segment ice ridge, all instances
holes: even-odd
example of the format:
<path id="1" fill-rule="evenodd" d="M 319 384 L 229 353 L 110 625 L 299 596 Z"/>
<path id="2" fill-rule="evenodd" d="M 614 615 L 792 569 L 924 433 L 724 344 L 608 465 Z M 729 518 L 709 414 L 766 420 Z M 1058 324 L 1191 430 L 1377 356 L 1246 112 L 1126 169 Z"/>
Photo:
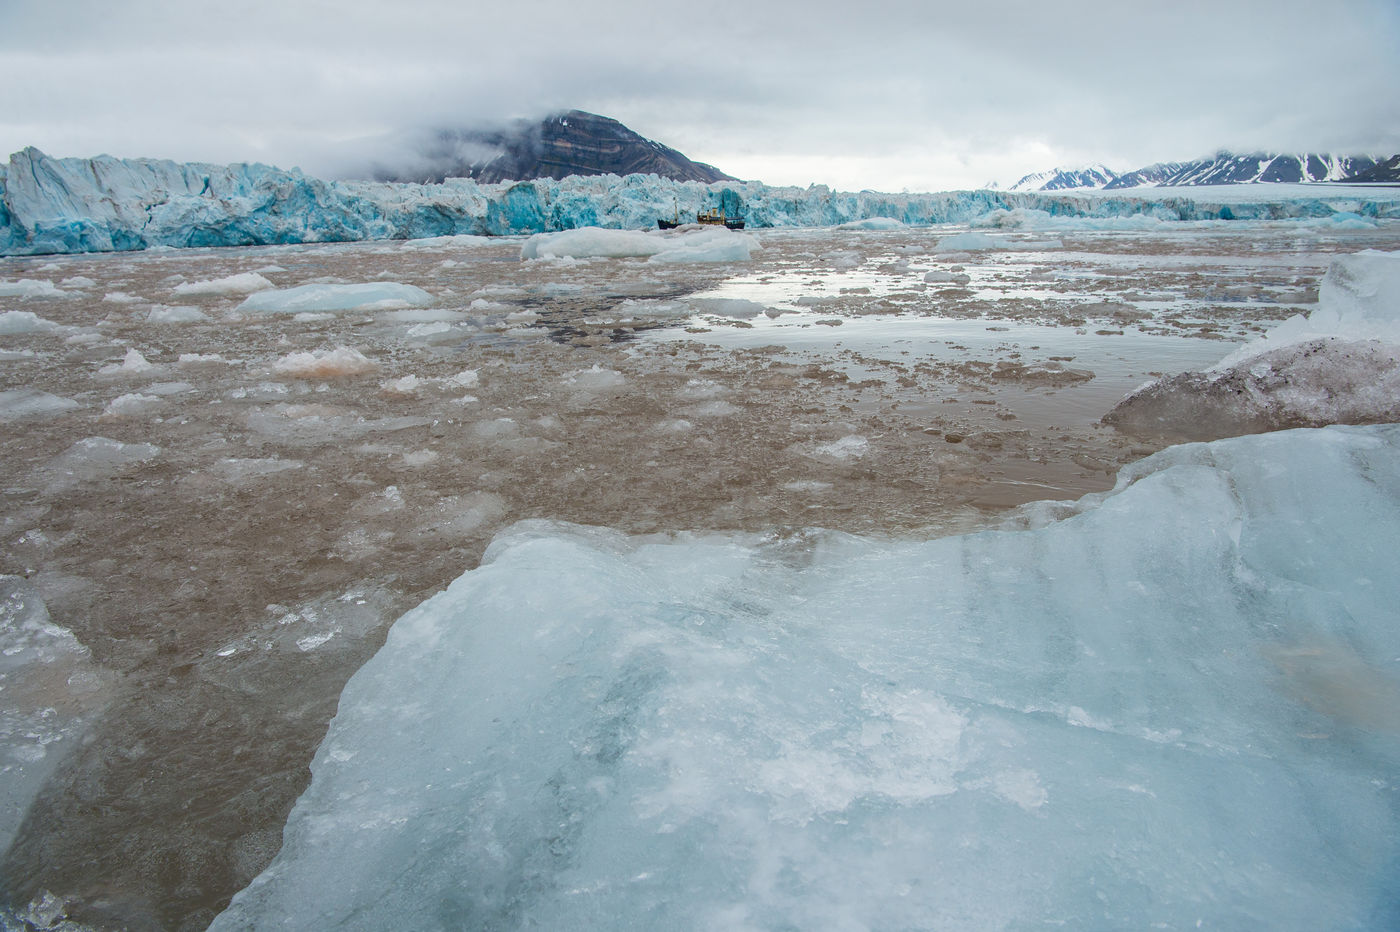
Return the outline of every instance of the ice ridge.
<path id="1" fill-rule="evenodd" d="M 652 175 L 594 176 L 482 185 L 467 179 L 449 179 L 441 184 L 329 181 L 258 163 L 222 165 L 111 157 L 53 158 L 31 147 L 13 154 L 0 171 L 0 255 L 125 251 L 156 247 L 196 247 L 410 239 L 461 234 L 500 235 L 554 232 L 591 226 L 619 229 L 654 229 L 659 218 L 688 217 L 713 207 L 743 218 L 750 228 L 831 226 L 881 217 L 912 225 L 970 222 L 995 211 L 1036 210 L 1051 216 L 1110 218 L 1148 216 L 1163 220 L 1326 218 L 1342 210 L 1371 217 L 1400 217 L 1400 205 L 1384 196 L 1362 201 L 1323 196 L 1229 204 L 1185 196 L 1119 196 L 1077 197 L 1039 192 L 965 191 L 926 193 L 835 192 L 825 186 L 780 187 L 754 182 L 678 182 Z"/>

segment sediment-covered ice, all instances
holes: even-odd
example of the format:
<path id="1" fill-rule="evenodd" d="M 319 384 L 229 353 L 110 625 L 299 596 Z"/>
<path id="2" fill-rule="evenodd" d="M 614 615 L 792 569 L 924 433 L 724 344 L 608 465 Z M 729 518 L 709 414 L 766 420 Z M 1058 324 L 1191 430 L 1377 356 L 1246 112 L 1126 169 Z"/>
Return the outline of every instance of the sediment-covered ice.
<path id="1" fill-rule="evenodd" d="M 364 374 L 375 371 L 379 366 L 354 347 L 339 346 L 332 349 L 293 353 L 279 359 L 272 367 L 275 374 L 301 379 L 320 379 L 339 378 Z"/>
<path id="2" fill-rule="evenodd" d="M 1334 259 L 1321 283 L 1319 303 L 1310 313 L 1289 318 L 1260 337 L 1236 349 L 1209 370 L 1164 377 L 1135 391 L 1107 415 L 1104 421 L 1132 434 L 1180 440 L 1205 440 L 1290 427 L 1400 422 L 1400 254 L 1372 250 Z"/>
<path id="3" fill-rule="evenodd" d="M 213 930 L 282 928 L 547 929 L 1165 928 L 1378 929 L 1400 922 L 1400 631 L 1393 609 L 1400 601 L 1400 426 L 1289 431 L 1169 449 L 1124 471 L 1115 491 L 1081 501 L 1075 516 L 1037 528 L 912 542 L 881 542 L 830 535 L 640 538 L 556 524 L 523 524 L 496 540 L 480 566 L 397 621 L 383 649 L 351 679 L 313 764 L 313 781 L 288 819 L 281 854 L 214 922 Z"/>
<path id="4" fill-rule="evenodd" d="M 866 228 L 970 222 L 998 212 L 1030 211 L 1048 217 L 1102 221 L 1110 230 L 1145 222 L 1299 219 L 1311 223 L 1368 223 L 1400 217 L 1400 198 L 1386 189 L 1327 186 L 1239 185 L 1249 191 L 1176 189 L 1130 194 L 976 191 L 921 193 L 838 192 L 823 186 L 777 187 L 755 182 L 678 182 L 652 175 L 591 176 L 484 185 L 463 178 L 434 185 L 331 182 L 260 164 L 215 165 L 144 159 L 54 159 L 31 147 L 13 154 L 0 171 L 0 255 L 117 251 L 162 246 L 176 247 L 428 239 L 433 249 L 474 249 L 475 241 L 461 236 L 527 234 L 595 227 L 635 231 L 656 228 L 658 220 L 714 209 L 745 220 L 748 228 L 836 226 L 855 222 Z"/>

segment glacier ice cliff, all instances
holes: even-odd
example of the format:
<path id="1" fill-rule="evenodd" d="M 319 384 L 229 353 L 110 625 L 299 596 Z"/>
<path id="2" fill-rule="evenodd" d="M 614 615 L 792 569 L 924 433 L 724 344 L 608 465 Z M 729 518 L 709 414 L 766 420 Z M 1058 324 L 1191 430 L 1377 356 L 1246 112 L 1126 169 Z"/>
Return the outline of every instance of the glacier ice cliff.
<path id="1" fill-rule="evenodd" d="M 1106 219 L 1145 216 L 1169 221 L 1328 218 L 1340 213 L 1370 218 L 1400 218 L 1400 201 L 1393 192 L 1326 191 L 1250 202 L 1202 195 L 1080 196 L 982 190 L 922 194 L 832 191 L 824 186 L 777 187 L 755 182 L 677 182 L 650 175 L 572 177 L 490 185 L 459 178 L 429 185 L 325 180 L 261 164 L 216 165 L 147 159 L 53 158 L 27 147 L 0 167 L 0 256 L 133 250 L 148 248 L 255 245 L 419 238 L 459 234 L 498 235 L 552 232 L 592 226 L 620 229 L 654 228 L 657 220 L 716 207 L 745 219 L 750 228 L 831 226 L 880 217 L 914 225 L 966 223 L 996 211 L 1031 210 L 1050 216 Z"/>
<path id="2" fill-rule="evenodd" d="M 1400 597 L 1400 426 L 1289 431 L 1171 448 L 1123 471 L 1115 490 L 1080 501 L 1072 517 L 1027 528 L 924 541 L 882 542 L 841 536 L 628 538 L 610 531 L 528 522 L 496 539 L 481 565 L 395 623 L 382 650 L 349 681 L 275 861 L 216 920 L 211 929 L 542 929 L 1173 928 L 1390 929 L 1400 917 L 1400 632 L 1393 609 Z"/>

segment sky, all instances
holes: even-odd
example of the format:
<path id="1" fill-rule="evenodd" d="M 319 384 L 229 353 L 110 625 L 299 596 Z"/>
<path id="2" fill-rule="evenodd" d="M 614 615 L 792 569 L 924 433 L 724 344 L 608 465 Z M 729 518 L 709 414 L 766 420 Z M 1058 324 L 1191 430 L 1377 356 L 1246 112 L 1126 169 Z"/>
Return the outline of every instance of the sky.
<path id="1" fill-rule="evenodd" d="M 0 156 L 33 145 L 53 156 L 111 155 L 212 162 L 259 161 L 330 177 L 386 156 L 426 127 L 467 127 L 577 108 L 612 117 L 640 133 L 737 177 L 784 185 L 826 184 L 838 190 L 933 191 L 1012 183 L 1030 172 L 1099 162 L 1121 172 L 1156 162 L 1199 158 L 1220 150 L 1400 154 L 1400 0 L 1226 0 L 1010 2 L 1006 0 L 706 0 L 491 0 L 179 0 L 0 0 Z"/>

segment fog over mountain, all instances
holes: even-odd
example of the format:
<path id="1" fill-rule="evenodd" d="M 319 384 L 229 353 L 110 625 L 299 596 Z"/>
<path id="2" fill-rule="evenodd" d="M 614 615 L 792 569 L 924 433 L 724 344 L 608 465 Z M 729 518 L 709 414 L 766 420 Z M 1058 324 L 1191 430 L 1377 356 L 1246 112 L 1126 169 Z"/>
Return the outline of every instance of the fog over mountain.
<path id="1" fill-rule="evenodd" d="M 672 148 L 646 138 L 613 119 L 578 110 L 571 110 L 536 121 L 522 119 L 503 126 L 440 128 L 403 141 L 403 148 L 392 155 L 380 156 L 364 167 L 344 172 L 345 176 L 385 181 L 439 183 L 450 177 L 470 178 L 484 183 L 541 178 L 561 179 L 572 175 L 629 174 L 654 174 L 671 180 L 710 182 L 734 179 L 709 164 L 696 162 Z"/>

